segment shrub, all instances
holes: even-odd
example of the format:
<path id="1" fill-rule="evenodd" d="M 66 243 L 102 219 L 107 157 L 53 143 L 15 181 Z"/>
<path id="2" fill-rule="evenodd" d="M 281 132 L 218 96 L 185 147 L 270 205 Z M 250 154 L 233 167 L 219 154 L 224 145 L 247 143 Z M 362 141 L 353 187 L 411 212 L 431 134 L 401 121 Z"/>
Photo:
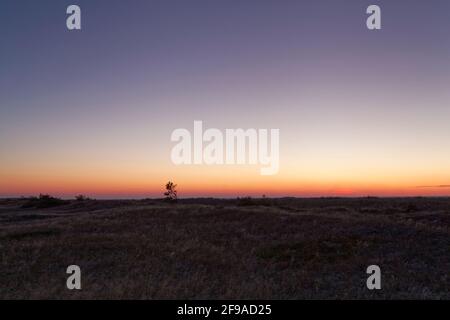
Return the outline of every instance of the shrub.
<path id="1" fill-rule="evenodd" d="M 166 201 L 170 201 L 172 202 L 177 200 L 177 191 L 176 189 L 177 185 L 170 181 L 166 184 L 165 188 L 166 190 L 164 193 L 165 199 Z"/>
<path id="2" fill-rule="evenodd" d="M 39 197 L 33 197 L 29 198 L 29 200 L 22 205 L 22 208 L 47 208 L 54 207 L 66 204 L 66 201 L 63 200 L 58 198 L 53 197 L 47 194 L 40 194 Z"/>
<path id="3" fill-rule="evenodd" d="M 271 206 L 273 205 L 272 200 L 263 195 L 263 197 L 258 199 L 255 199 L 249 196 L 241 198 L 238 197 L 237 200 L 237 205 L 240 206 Z"/>
<path id="4" fill-rule="evenodd" d="M 81 194 L 79 195 L 78 195 L 75 197 L 76 201 L 85 201 L 90 200 L 90 198 Z"/>

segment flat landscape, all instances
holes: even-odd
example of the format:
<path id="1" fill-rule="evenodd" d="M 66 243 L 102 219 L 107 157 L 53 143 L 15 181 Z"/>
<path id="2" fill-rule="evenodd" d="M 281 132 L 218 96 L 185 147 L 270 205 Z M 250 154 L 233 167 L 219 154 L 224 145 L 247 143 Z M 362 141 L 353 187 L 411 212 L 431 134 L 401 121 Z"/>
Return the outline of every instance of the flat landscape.
<path id="1" fill-rule="evenodd" d="M 170 203 L 159 200 L 78 200 L 50 202 L 26 199 L 0 199 L 0 299 L 397 299 L 450 299 L 450 198 L 327 198 L 305 199 L 296 198 L 266 199 L 243 198 L 231 200 L 209 199 L 188 199 Z M 66 289 L 66 267 L 74 264 L 81 267 L 82 290 L 70 290 Z M 382 290 L 368 290 L 366 268 L 373 264 L 381 267 Z"/>

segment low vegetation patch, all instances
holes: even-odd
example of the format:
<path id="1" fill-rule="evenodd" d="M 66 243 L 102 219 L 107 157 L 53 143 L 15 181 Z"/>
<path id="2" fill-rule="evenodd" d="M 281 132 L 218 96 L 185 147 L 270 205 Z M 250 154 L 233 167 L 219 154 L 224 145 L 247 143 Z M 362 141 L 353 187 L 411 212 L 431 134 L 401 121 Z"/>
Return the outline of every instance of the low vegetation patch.
<path id="1" fill-rule="evenodd" d="M 54 207 L 61 206 L 68 203 L 68 201 L 53 197 L 49 195 L 44 195 L 42 194 L 38 197 L 32 197 L 27 200 L 22 206 L 22 208 L 36 208 L 40 209 L 45 208 L 49 208 Z"/>

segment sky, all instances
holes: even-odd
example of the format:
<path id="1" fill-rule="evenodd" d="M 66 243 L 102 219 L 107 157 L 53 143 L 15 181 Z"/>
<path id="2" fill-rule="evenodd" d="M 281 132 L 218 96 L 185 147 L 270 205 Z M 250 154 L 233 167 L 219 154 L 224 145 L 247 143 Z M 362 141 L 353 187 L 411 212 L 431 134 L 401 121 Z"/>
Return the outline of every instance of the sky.
<path id="1" fill-rule="evenodd" d="M 0 197 L 25 196 L 47 193 L 69 198 L 79 193 L 98 198 L 137 198 L 162 196 L 165 181 L 174 180 L 182 197 L 217 196 L 221 197 L 250 196 L 383 196 L 450 195 L 450 59 L 450 2 L 446 0 L 421 1 L 411 0 L 384 1 L 346 0 L 275 1 L 255 0 L 199 0 L 125 1 L 1 0 L 0 6 Z M 172 147 L 171 132 L 179 127 L 193 130 L 194 120 L 202 120 L 206 128 L 280 128 L 280 170 L 275 176 L 261 176 L 256 165 L 173 165 L 170 156 Z M 382 30 L 371 31 L 366 28 L 366 7 L 375 3 L 381 7 Z M 66 29 L 66 8 L 73 3 L 81 7 L 82 30 L 70 31 Z"/>

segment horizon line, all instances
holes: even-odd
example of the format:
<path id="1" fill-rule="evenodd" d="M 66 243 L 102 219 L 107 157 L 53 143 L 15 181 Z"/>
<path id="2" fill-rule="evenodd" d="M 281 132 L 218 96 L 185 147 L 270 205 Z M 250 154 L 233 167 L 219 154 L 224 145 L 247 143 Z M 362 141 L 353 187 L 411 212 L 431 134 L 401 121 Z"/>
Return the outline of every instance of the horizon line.
<path id="1" fill-rule="evenodd" d="M 187 200 L 206 199 L 229 200 L 243 199 L 247 198 L 258 199 L 288 199 L 286 198 L 295 199 L 366 199 L 370 198 L 387 199 L 391 199 L 424 198 L 450 198 L 450 195 L 403 195 L 381 196 L 370 195 L 362 196 L 335 196 L 331 195 L 317 196 L 287 196 L 278 196 L 274 197 L 266 196 L 261 196 L 257 197 L 253 196 L 244 196 L 224 197 L 204 196 L 182 197 L 178 197 L 178 200 Z M 147 200 L 164 200 L 164 197 L 141 197 L 143 198 L 136 197 L 126 198 L 128 197 L 120 198 L 96 198 L 87 196 L 88 200 L 104 201 L 123 200 L 134 200 L 138 201 Z M 6 197 L 0 196 L 0 200 L 23 200 L 35 197 L 39 196 L 28 196 L 10 197 Z M 64 200 L 72 200 L 76 201 L 75 197 L 63 197 L 51 196 L 57 198 Z"/>

